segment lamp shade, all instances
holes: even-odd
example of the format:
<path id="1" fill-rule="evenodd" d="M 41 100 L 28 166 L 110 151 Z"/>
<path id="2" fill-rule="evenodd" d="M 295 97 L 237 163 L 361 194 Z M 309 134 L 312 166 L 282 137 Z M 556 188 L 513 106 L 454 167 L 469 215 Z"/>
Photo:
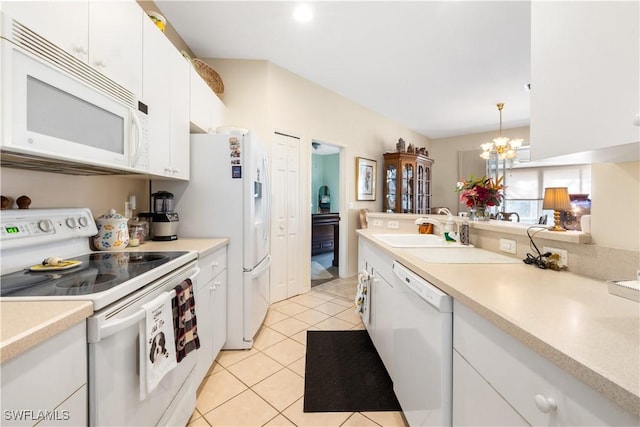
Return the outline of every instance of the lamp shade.
<path id="1" fill-rule="evenodd" d="M 558 210 L 558 211 L 562 210 L 567 211 L 571 209 L 570 200 L 567 187 L 550 187 L 545 189 L 543 204 L 543 209 Z"/>

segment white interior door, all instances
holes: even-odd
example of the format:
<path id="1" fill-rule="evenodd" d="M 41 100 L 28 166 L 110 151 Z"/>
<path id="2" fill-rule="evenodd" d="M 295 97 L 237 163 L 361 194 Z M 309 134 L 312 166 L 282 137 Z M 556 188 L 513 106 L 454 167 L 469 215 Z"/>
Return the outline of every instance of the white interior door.
<path id="1" fill-rule="evenodd" d="M 300 139 L 295 137 L 275 132 L 272 147 L 272 180 L 273 198 L 272 249 L 271 290 L 270 295 L 272 303 L 283 300 L 300 293 L 299 267 L 300 243 L 300 163 L 299 155 L 300 147 Z"/>

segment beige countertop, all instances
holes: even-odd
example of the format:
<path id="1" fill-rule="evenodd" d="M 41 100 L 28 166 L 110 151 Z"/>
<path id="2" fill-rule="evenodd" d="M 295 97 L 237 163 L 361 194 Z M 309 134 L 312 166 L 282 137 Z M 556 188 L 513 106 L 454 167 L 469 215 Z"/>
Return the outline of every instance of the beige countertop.
<path id="1" fill-rule="evenodd" d="M 571 273 L 540 269 L 524 264 L 441 264 L 427 263 L 399 248 L 393 248 L 372 237 L 370 231 L 358 230 L 359 234 L 375 243 L 393 257 L 521 342 L 634 414 L 640 416 L 640 304 L 608 293 L 606 282 Z"/>
<path id="2" fill-rule="evenodd" d="M 93 305 L 91 301 L 37 301 L 19 302 L 5 299 L 0 302 L 0 364 L 14 357 L 76 324 L 84 320 L 93 314 Z M 185 238 L 170 242 L 161 242 L 151 241 L 137 247 L 126 248 L 125 250 L 130 252 L 143 251 L 197 251 L 201 257 L 228 244 L 229 240 L 225 238 L 212 238 L 190 239 Z"/>
<path id="3" fill-rule="evenodd" d="M 197 251 L 199 256 L 203 256 L 224 246 L 229 243 L 229 239 L 225 238 L 179 238 L 178 240 L 172 241 L 148 241 L 136 247 L 128 247 L 124 250 L 131 252 L 150 251 Z"/>
<path id="4" fill-rule="evenodd" d="M 93 304 L 89 301 L 60 301 L 38 302 L 17 302 L 3 301 L 0 305 L 0 363 L 3 363 L 72 326 L 83 321 L 93 313 Z"/>

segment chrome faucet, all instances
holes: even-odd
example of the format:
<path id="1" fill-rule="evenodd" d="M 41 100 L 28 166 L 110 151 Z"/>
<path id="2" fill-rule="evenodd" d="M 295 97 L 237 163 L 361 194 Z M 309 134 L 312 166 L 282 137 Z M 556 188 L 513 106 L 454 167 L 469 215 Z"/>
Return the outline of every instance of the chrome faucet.
<path id="1" fill-rule="evenodd" d="M 444 213 L 448 214 L 446 223 L 444 225 L 441 221 L 428 217 L 423 217 L 416 219 L 414 223 L 417 225 L 432 224 L 438 227 L 440 234 L 445 241 L 457 241 L 459 238 L 459 224 L 455 220 L 453 216 L 450 211 L 446 208 L 439 208 L 438 213 Z M 452 233 L 457 233 L 456 239 L 449 234 L 454 234 Z"/>

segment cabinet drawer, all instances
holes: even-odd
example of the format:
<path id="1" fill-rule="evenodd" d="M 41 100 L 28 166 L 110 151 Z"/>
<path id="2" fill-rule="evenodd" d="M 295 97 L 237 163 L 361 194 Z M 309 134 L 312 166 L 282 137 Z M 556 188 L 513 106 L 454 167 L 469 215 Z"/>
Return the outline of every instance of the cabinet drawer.
<path id="1" fill-rule="evenodd" d="M 556 426 L 617 425 L 638 425 L 638 418 L 599 393 L 501 330 L 462 304 L 455 302 L 454 311 L 454 347 L 497 392 L 528 422 L 533 425 Z M 536 399 L 553 399 L 558 408 L 545 413 L 537 404 Z"/>
<path id="2" fill-rule="evenodd" d="M 375 275 L 380 275 L 389 282 L 392 283 L 395 277 L 392 272 L 393 258 L 388 254 L 377 248 L 371 243 L 364 238 L 359 238 L 359 253 L 358 258 L 372 268 Z M 364 264 L 359 268 L 365 268 Z"/>
<path id="3" fill-rule="evenodd" d="M 198 265 L 201 270 L 198 280 L 198 287 L 200 287 L 207 283 L 218 274 L 226 269 L 227 263 L 227 247 L 225 246 L 199 259 Z"/>

